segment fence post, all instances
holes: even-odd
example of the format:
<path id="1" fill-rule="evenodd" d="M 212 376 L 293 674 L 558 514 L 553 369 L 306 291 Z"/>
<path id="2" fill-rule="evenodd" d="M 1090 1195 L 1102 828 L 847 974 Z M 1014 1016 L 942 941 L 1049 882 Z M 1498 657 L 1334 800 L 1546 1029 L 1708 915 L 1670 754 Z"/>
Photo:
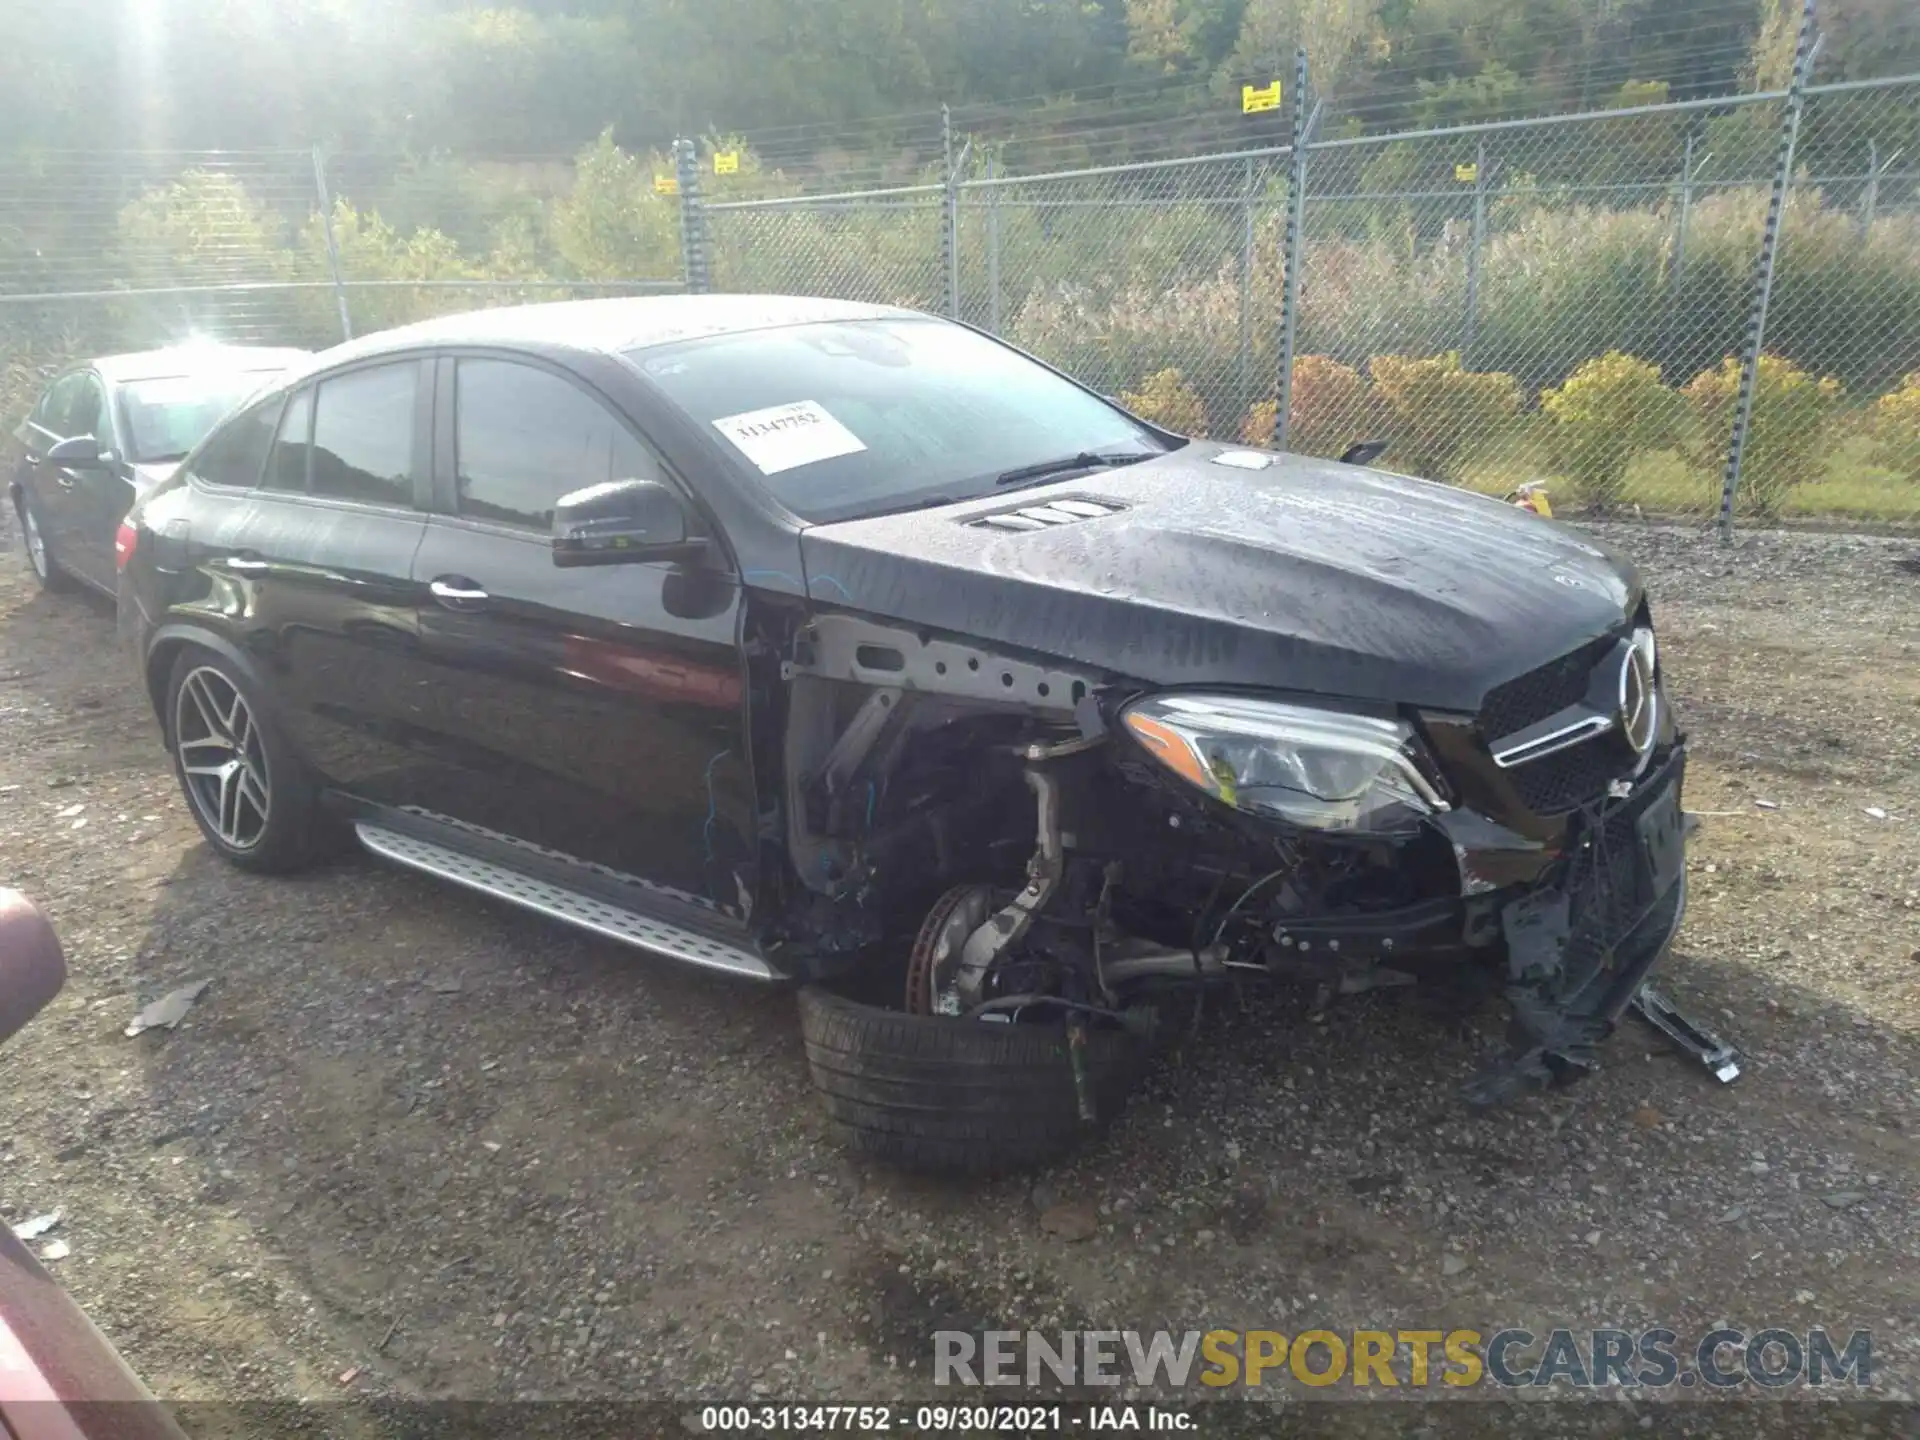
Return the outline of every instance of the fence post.
<path id="1" fill-rule="evenodd" d="M 1664 342 L 1661 359 L 1664 366 L 1674 362 L 1675 340 L 1680 325 L 1681 303 L 1686 265 L 1692 191 L 1696 170 L 1694 160 L 1696 137 L 1690 130 L 1685 139 L 1682 168 L 1677 191 L 1674 243 L 1674 261 L 1670 280 Z"/>
<path id="2" fill-rule="evenodd" d="M 989 331 L 997 336 L 1003 333 L 1001 279 L 1000 186 L 990 187 L 988 198 L 988 251 L 987 262 L 989 293 Z M 990 180 L 996 177 L 995 158 L 990 148 L 985 156 L 986 176 Z"/>
<path id="3" fill-rule="evenodd" d="M 1794 67 L 1782 121 L 1770 199 L 1753 280 L 1753 291 L 1734 422 L 1725 464 L 1719 520 L 1721 542 L 1731 543 L 1733 532 L 1733 509 L 1750 428 L 1766 321 L 1776 267 L 1784 207 L 1791 178 L 1792 162 L 1805 102 L 1805 90 L 1819 42 L 1814 36 L 1815 0 L 1804 0 Z"/>
<path id="4" fill-rule="evenodd" d="M 945 190 L 943 199 L 942 252 L 946 310 L 949 318 L 960 320 L 959 207 L 959 158 L 955 153 L 950 107 L 942 105 L 942 132 L 945 174 Z"/>
<path id="5" fill-rule="evenodd" d="M 1489 177 L 1485 142 L 1483 138 L 1477 145 L 1474 182 L 1475 186 L 1470 252 L 1468 259 L 1467 286 L 1462 348 L 1464 365 L 1471 370 L 1473 352 L 1477 337 L 1477 315 L 1482 253 L 1485 241 L 1486 219 L 1486 196 Z"/>
<path id="6" fill-rule="evenodd" d="M 1254 203 L 1255 161 L 1249 156 L 1244 162 L 1242 243 L 1239 270 L 1239 341 L 1238 374 L 1239 407 L 1243 416 L 1249 412 L 1254 401 L 1251 363 L 1252 357 L 1252 293 L 1256 225 Z"/>
<path id="7" fill-rule="evenodd" d="M 312 152 L 314 177 L 318 204 L 323 223 L 323 231 L 343 341 L 353 338 L 348 298 L 345 290 L 333 220 L 333 209 L 327 179 L 323 146 L 315 144 Z"/>
<path id="8" fill-rule="evenodd" d="M 699 175 L 696 146 L 692 140 L 682 137 L 673 141 L 677 187 L 681 216 L 681 237 L 684 286 L 689 294 L 708 294 L 712 288 L 705 209 L 699 193 Z"/>
<path id="9" fill-rule="evenodd" d="M 1676 217 L 1675 257 L 1671 291 L 1672 298 L 1677 300 L 1680 294 L 1685 272 L 1694 172 L 1695 137 L 1690 131 L 1686 138 Z"/>
<path id="10" fill-rule="evenodd" d="M 1303 222 L 1307 169 L 1308 141 L 1319 112 L 1318 104 L 1310 117 L 1306 107 L 1308 59 L 1305 47 L 1296 49 L 1287 219 L 1285 228 L 1283 260 L 1284 272 L 1277 394 L 1273 449 L 1286 450 L 1290 419 L 1294 354 L 1298 327 L 1300 269 L 1304 250 Z"/>

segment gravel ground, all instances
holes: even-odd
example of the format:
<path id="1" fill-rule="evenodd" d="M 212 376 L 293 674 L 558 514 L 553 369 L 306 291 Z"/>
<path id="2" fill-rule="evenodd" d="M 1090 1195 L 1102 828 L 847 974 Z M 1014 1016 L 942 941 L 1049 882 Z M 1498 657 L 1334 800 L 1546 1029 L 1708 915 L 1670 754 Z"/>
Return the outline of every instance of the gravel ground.
<path id="1" fill-rule="evenodd" d="M 1715 1325 L 1872 1330 L 1875 1393 L 1906 1401 L 1920 1389 L 1920 576 L 1898 566 L 1911 547 L 1831 536 L 1754 536 L 1728 552 L 1693 534 L 1635 531 L 1620 542 L 1647 567 L 1677 696 L 1693 735 L 1691 912 L 1665 980 L 1670 993 L 1744 1049 L 1748 1074 L 1723 1089 L 1636 1027 L 1621 1032 L 1591 1083 L 1475 1119 L 1449 1098 L 1496 1041 L 1497 1014 L 1461 1026 L 1394 994 L 1358 997 L 1317 1016 L 1294 994 L 1219 1004 L 1104 1141 L 1038 1178 L 938 1185 L 855 1164 L 835 1149 L 809 1092 L 791 998 L 676 969 L 360 859 L 296 880 L 252 879 L 214 861 L 191 825 L 100 602 L 38 594 L 20 568 L 0 580 L 0 874 L 50 907 L 70 955 L 70 987 L 0 1058 L 0 1215 L 11 1221 L 61 1208 L 59 1276 L 159 1394 L 174 1399 L 644 1397 L 867 1401 L 928 1395 L 933 1328 L 1476 1328 L 1665 1324 L 1690 1339 Z M 122 1035 L 138 1005 L 200 977 L 213 983 L 177 1031 Z M 1380 1398 L 1286 1385 L 1287 1400 Z M 1629 1434 L 1648 1402 L 1605 1408 Z"/>

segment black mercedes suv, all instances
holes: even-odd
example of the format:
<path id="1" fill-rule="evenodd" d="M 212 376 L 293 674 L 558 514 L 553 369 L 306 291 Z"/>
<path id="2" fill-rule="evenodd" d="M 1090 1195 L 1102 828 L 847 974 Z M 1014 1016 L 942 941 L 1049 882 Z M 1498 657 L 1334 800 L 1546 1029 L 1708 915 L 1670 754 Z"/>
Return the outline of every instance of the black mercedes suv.
<path id="1" fill-rule="evenodd" d="M 284 872 L 353 837 L 376 855 L 658 953 L 755 979 L 804 981 L 801 1012 L 816 1082 L 856 1146 L 904 1162 L 977 1169 L 1038 1159 L 1117 1106 L 1142 1056 L 1203 987 L 1262 976 L 1342 991 L 1410 982 L 1499 991 L 1512 1012 L 1512 1045 L 1464 1087 L 1477 1104 L 1581 1074 L 1671 939 L 1683 909 L 1683 758 L 1640 578 L 1583 535 L 1478 495 L 1346 464 L 1183 438 L 1146 423 L 1027 356 L 964 326 L 898 309 L 792 298 L 689 296 L 494 309 L 387 332 L 326 352 L 225 421 L 128 519 L 119 540 L 121 623 L 194 816 L 212 846 L 237 866 Z"/>

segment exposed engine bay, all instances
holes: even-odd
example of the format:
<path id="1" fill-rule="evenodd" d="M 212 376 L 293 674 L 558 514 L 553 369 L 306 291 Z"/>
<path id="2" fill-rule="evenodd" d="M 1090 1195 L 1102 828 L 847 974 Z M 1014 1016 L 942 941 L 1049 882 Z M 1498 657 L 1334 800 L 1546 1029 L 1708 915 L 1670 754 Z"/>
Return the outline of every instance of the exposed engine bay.
<path id="1" fill-rule="evenodd" d="M 1235 806 L 1234 781 L 1157 748 L 1182 722 L 1175 708 L 1142 713 L 1128 687 L 849 616 L 818 616 L 788 662 L 784 770 L 787 851 L 806 892 L 793 898 L 783 936 L 819 976 L 881 956 L 873 996 L 910 1014 L 1016 1022 L 1153 1029 L 1165 1000 L 1243 978 L 1306 984 L 1318 997 L 1438 981 L 1478 995 L 1505 987 L 1520 1032 L 1505 1072 L 1482 1085 L 1484 1102 L 1581 1071 L 1666 939 L 1664 931 L 1615 1007 L 1612 984 L 1597 990 L 1614 948 L 1579 943 L 1597 903 L 1585 897 L 1591 839 L 1608 834 L 1600 809 L 1530 839 L 1446 798 L 1455 794 L 1437 766 L 1395 760 L 1387 802 L 1352 829 L 1285 824 Z M 1389 738 L 1390 721 L 1359 720 Z"/>

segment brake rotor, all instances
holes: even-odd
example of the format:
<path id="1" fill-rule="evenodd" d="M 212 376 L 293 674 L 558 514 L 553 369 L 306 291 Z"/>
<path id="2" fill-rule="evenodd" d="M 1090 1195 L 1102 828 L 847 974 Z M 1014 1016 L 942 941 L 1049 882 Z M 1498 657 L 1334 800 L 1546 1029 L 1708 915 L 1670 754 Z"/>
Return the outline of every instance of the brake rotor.
<path id="1" fill-rule="evenodd" d="M 943 893 L 929 909 L 909 953 L 906 981 L 905 1008 L 909 1013 L 923 1015 L 939 1014 L 938 992 L 943 976 L 952 970 L 968 937 L 986 921 L 992 910 L 991 890 L 983 885 L 959 885 Z"/>

